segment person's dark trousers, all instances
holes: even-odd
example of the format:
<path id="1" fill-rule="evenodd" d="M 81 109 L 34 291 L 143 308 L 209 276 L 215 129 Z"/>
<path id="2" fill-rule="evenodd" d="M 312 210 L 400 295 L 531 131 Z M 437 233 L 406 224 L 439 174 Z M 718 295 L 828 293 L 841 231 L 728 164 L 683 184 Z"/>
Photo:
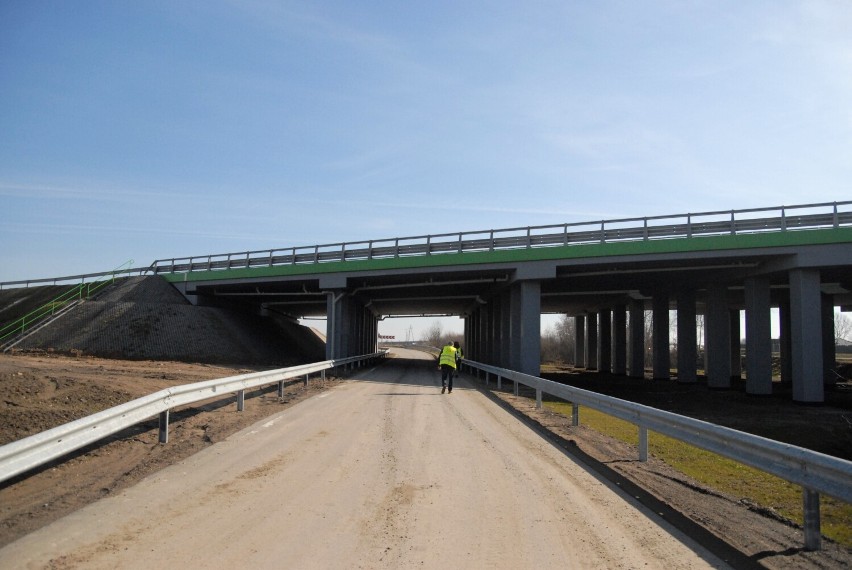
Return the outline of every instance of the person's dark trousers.
<path id="1" fill-rule="evenodd" d="M 441 364 L 441 375 L 442 387 L 448 387 L 449 391 L 452 391 L 453 383 L 453 374 L 454 370 L 452 366 L 445 364 Z"/>

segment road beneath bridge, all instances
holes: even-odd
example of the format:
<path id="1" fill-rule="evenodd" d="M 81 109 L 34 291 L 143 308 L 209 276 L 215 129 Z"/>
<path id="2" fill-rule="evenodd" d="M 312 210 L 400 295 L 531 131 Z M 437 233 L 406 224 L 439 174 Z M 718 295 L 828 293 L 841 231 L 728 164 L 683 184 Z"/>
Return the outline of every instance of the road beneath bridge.
<path id="1" fill-rule="evenodd" d="M 726 568 L 723 563 L 582 467 L 461 379 L 452 394 L 441 395 L 439 374 L 430 356 L 398 348 L 394 359 L 237 434 L 115 496 L 101 500 L 0 550 L 0 567 L 137 568 L 163 567 L 232 568 L 614 568 Z"/>

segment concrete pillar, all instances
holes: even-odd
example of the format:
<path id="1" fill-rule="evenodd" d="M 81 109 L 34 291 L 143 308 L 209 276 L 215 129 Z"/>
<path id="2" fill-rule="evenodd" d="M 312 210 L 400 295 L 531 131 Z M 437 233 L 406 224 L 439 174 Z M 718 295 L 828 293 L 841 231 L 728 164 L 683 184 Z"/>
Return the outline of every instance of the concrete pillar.
<path id="1" fill-rule="evenodd" d="M 469 348 L 470 350 L 472 360 L 478 361 L 482 361 L 481 342 L 481 330 L 480 326 L 481 316 L 481 308 L 478 308 L 473 311 L 471 318 L 471 339 Z"/>
<path id="2" fill-rule="evenodd" d="M 612 335 L 613 354 L 612 363 L 612 373 L 619 375 L 626 375 L 627 349 L 627 318 L 626 305 L 620 304 L 614 307 L 613 312 Z"/>
<path id="3" fill-rule="evenodd" d="M 670 380 L 670 333 L 669 302 L 668 293 L 659 293 L 653 296 L 652 306 L 653 316 L 652 324 L 653 328 L 652 333 L 652 359 L 653 379 Z"/>
<path id="4" fill-rule="evenodd" d="M 791 331 L 792 327 L 791 318 L 791 310 L 789 296 L 789 292 L 787 292 L 779 304 L 780 354 L 780 378 L 782 384 L 792 384 L 792 340 Z"/>
<path id="5" fill-rule="evenodd" d="M 493 364 L 493 317 L 491 305 L 481 305 L 482 319 L 481 327 L 482 349 L 482 361 L 489 364 Z"/>
<path id="6" fill-rule="evenodd" d="M 465 323 L 464 346 L 464 350 L 465 358 L 472 360 L 474 360 L 474 355 L 472 339 L 473 318 L 470 313 L 463 318 Z"/>
<path id="7" fill-rule="evenodd" d="M 500 367 L 507 368 L 511 368 L 511 294 L 505 291 L 501 296 L 501 350 L 499 362 Z"/>
<path id="8" fill-rule="evenodd" d="M 489 299 L 489 303 L 491 320 L 491 335 L 489 343 L 490 345 L 490 363 L 496 366 L 501 366 L 502 336 L 502 305 L 500 297 L 496 296 Z"/>
<path id="9" fill-rule="evenodd" d="M 771 395 L 772 388 L 771 320 L 770 283 L 767 277 L 756 277 L 745 280 L 746 351 L 746 370 L 747 374 L 746 393 L 756 395 Z"/>
<path id="10" fill-rule="evenodd" d="M 731 310 L 729 319 L 730 331 L 729 339 L 731 344 L 731 378 L 742 379 L 742 343 L 741 324 L 740 311 L 738 310 Z"/>
<path id="11" fill-rule="evenodd" d="M 696 319 L 696 296 L 694 290 L 682 290 L 677 293 L 677 380 L 681 383 L 694 383 L 697 379 L 697 342 Z"/>
<path id="12" fill-rule="evenodd" d="M 347 310 L 348 305 L 347 298 L 344 290 L 335 290 L 327 293 L 327 320 L 326 343 L 326 359 L 332 359 L 343 358 L 347 349 L 349 326 L 349 316 Z"/>
<path id="13" fill-rule="evenodd" d="M 482 356 L 482 362 L 493 364 L 494 345 L 493 342 L 493 312 L 491 304 L 481 306 L 482 313 L 483 317 L 481 327 L 483 343 L 482 344 L 483 351 Z"/>
<path id="14" fill-rule="evenodd" d="M 585 358 L 586 368 L 592 370 L 597 370 L 598 354 L 598 314 L 593 312 L 587 315 L 586 320 L 586 354 Z"/>
<path id="15" fill-rule="evenodd" d="M 371 312 L 367 308 L 363 308 L 364 320 L 362 328 L 363 333 L 361 343 L 361 354 L 367 354 L 375 351 L 375 337 L 373 333 L 374 318 Z"/>
<path id="16" fill-rule="evenodd" d="M 835 384 L 837 379 L 833 371 L 835 366 L 836 357 L 834 311 L 833 298 L 829 295 L 822 294 L 822 335 L 824 379 L 824 384 Z"/>
<path id="17" fill-rule="evenodd" d="M 791 317 L 791 328 L 793 400 L 805 403 L 824 402 L 822 333 L 821 314 L 820 271 L 813 269 L 796 269 L 789 272 Z"/>
<path id="18" fill-rule="evenodd" d="M 519 368 L 517 370 L 523 373 L 538 376 L 540 372 L 541 320 L 541 293 L 540 282 L 535 280 L 524 280 L 514 285 L 519 289 L 520 313 L 521 323 Z"/>
<path id="19" fill-rule="evenodd" d="M 607 309 L 599 311 L 599 338 L 598 365 L 597 367 L 599 371 L 608 372 L 611 370 L 612 362 L 612 328 L 611 311 Z"/>
<path id="20" fill-rule="evenodd" d="M 586 315 L 577 315 L 574 317 L 575 327 L 575 359 L 574 366 L 577 368 L 586 368 L 586 342 L 585 338 L 586 330 Z"/>
<path id="21" fill-rule="evenodd" d="M 725 287 L 717 284 L 708 286 L 707 311 L 705 318 L 705 350 L 707 383 L 709 388 L 726 389 L 731 387 L 731 344 L 730 313 L 727 302 L 727 291 Z"/>
<path id="22" fill-rule="evenodd" d="M 634 300 L 630 302 L 629 311 L 628 352 L 628 376 L 632 378 L 644 378 L 644 364 L 645 360 L 644 347 L 645 336 L 644 323 L 644 303 L 640 300 Z"/>
<path id="23" fill-rule="evenodd" d="M 513 370 L 519 370 L 521 365 L 521 346 L 522 324 L 521 301 L 521 292 L 518 282 L 510 287 L 510 309 L 511 313 L 510 328 L 511 339 L 510 350 L 510 364 L 509 368 Z"/>

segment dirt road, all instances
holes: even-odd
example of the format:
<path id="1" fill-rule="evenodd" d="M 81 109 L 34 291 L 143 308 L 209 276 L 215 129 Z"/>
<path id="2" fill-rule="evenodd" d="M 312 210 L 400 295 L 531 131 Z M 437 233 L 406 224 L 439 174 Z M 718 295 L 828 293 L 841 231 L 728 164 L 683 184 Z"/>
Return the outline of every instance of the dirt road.
<path id="1" fill-rule="evenodd" d="M 0 549 L 0 568 L 134 568 L 168 566 L 219 568 L 247 567 L 268 568 L 460 568 L 699 568 L 727 566 L 604 483 L 461 380 L 452 394 L 441 395 L 433 359 L 408 351 L 397 363 L 362 372 L 351 381 L 332 388 L 232 436 L 114 496 L 99 501 Z"/>

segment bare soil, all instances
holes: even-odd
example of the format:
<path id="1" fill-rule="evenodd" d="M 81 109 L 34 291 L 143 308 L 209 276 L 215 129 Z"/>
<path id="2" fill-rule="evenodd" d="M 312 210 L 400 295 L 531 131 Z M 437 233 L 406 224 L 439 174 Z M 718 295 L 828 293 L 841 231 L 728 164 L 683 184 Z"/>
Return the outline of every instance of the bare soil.
<path id="1" fill-rule="evenodd" d="M 505 392 L 492 392 L 493 399 L 558 445 L 585 461 L 595 472 L 619 485 L 722 556 L 736 568 L 844 568 L 852 566 L 852 551 L 825 539 L 820 552 L 803 551 L 801 529 L 771 512 L 707 489 L 653 458 L 647 463 L 636 462 L 636 450 L 581 426 L 571 427 L 570 418 L 534 408 L 534 401 Z M 158 444 L 156 419 L 79 451 L 70 457 L 0 485 L 0 547 L 98 499 L 135 484 L 143 478 L 309 396 L 341 382 L 340 377 L 324 380 L 312 379 L 306 388 L 301 380 L 290 384 L 283 398 L 279 398 L 274 386 L 248 395 L 245 411 L 237 412 L 234 398 L 224 398 L 195 409 L 175 410 L 172 414 L 169 444 Z M 0 355 L 0 445 L 173 385 L 223 377 L 258 370 L 251 366 L 225 366 L 167 361 L 132 361 L 40 353 Z M 703 389 L 701 398 L 695 397 L 702 386 L 650 385 L 659 389 L 642 390 L 651 405 L 743 429 L 748 424 L 757 432 L 764 430 L 772 437 L 800 444 L 803 437 L 827 452 L 848 458 L 850 448 L 849 409 L 832 405 L 814 407 L 796 406 L 784 398 L 752 399 L 734 390 L 718 395 Z M 595 375 L 573 375 L 563 370 L 563 380 L 625 397 L 630 386 L 622 380 Z"/>

